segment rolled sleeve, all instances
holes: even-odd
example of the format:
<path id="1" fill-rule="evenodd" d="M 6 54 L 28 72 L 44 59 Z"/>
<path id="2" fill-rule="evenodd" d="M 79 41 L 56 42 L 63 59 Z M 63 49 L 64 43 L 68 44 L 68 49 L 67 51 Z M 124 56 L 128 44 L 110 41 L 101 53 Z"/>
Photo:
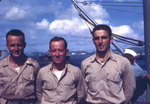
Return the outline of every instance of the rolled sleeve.
<path id="1" fill-rule="evenodd" d="M 133 93 L 136 87 L 135 79 L 133 71 L 131 67 L 131 65 L 129 61 L 125 62 L 123 77 L 123 84 L 124 92 L 126 100 L 125 102 L 127 103 L 125 104 L 129 103 L 130 100 L 133 95 Z"/>
<path id="2" fill-rule="evenodd" d="M 36 81 L 36 92 L 38 100 L 41 101 L 43 89 L 42 91 L 42 82 L 41 78 L 42 80 L 41 76 L 42 78 L 41 73 L 38 73 Z"/>
<path id="3" fill-rule="evenodd" d="M 85 81 L 82 74 L 80 70 L 79 69 L 78 78 L 77 91 L 78 102 L 81 102 L 85 100 L 86 96 L 85 85 Z"/>

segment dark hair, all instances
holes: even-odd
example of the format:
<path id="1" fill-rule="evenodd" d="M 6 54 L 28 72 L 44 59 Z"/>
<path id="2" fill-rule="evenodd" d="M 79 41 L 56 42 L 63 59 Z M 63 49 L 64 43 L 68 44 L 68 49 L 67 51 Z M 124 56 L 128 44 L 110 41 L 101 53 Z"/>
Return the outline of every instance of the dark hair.
<path id="1" fill-rule="evenodd" d="M 103 30 L 107 31 L 110 37 L 112 36 L 112 32 L 110 27 L 108 25 L 102 24 L 101 25 L 97 25 L 93 28 L 92 35 L 94 36 L 95 31 L 98 30 Z"/>
<path id="2" fill-rule="evenodd" d="M 133 55 L 126 53 L 122 55 L 127 58 L 130 62 L 132 65 L 134 63 L 135 57 Z"/>
<path id="3" fill-rule="evenodd" d="M 6 35 L 6 41 L 9 35 L 10 36 L 23 36 L 23 40 L 25 43 L 25 37 L 24 33 L 20 30 L 16 29 L 11 29 L 13 30 L 8 31 Z M 7 40 L 7 42 L 8 42 L 8 41 Z"/>
<path id="4" fill-rule="evenodd" d="M 49 43 L 49 49 L 51 44 L 51 43 L 57 41 L 63 41 L 64 43 L 64 48 L 67 49 L 67 42 L 64 38 L 55 36 L 55 37 L 52 38 Z"/>

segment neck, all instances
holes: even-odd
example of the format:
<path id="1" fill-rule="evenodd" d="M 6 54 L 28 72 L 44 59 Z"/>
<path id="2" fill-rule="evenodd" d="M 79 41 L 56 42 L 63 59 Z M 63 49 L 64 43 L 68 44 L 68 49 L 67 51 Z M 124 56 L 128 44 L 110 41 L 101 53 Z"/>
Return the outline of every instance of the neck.
<path id="1" fill-rule="evenodd" d="M 105 52 L 96 52 L 96 56 L 99 61 L 101 62 L 105 62 L 107 59 L 109 55 L 110 51 L 110 49 Z"/>
<path id="2" fill-rule="evenodd" d="M 15 67 L 19 67 L 23 65 L 26 60 L 26 56 L 24 55 L 21 56 L 17 58 L 10 56 L 10 59 L 9 59 L 13 66 Z"/>
<path id="3" fill-rule="evenodd" d="M 60 64 L 53 63 L 52 65 L 52 69 L 55 71 L 60 71 L 64 69 L 65 67 L 65 62 Z"/>

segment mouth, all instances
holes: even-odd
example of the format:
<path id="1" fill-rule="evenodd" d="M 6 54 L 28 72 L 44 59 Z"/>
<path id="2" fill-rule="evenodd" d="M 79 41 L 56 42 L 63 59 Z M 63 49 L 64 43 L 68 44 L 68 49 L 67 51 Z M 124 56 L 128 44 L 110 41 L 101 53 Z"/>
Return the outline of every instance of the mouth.
<path id="1" fill-rule="evenodd" d="M 105 48 L 104 47 L 104 45 L 99 45 L 98 47 L 101 49 Z"/>

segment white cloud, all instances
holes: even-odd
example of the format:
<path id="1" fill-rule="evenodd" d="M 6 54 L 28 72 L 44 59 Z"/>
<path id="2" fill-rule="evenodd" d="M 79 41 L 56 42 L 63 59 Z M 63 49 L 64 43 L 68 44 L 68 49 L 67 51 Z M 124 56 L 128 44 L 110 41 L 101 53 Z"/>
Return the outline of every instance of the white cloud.
<path id="1" fill-rule="evenodd" d="M 84 6 L 85 11 L 88 11 L 88 14 L 94 18 L 95 19 L 100 18 L 101 19 L 105 19 L 109 17 L 109 15 L 105 9 L 100 5 L 93 3 L 92 2 L 91 6 Z"/>
<path id="2" fill-rule="evenodd" d="M 59 19 L 55 20 L 50 23 L 49 28 L 50 32 L 54 34 L 62 34 L 66 35 L 67 34 L 71 35 L 86 36 L 92 36 L 89 33 L 89 32 L 88 28 L 83 19 L 82 19 L 78 16 L 77 11 L 74 7 L 72 4 L 71 8 L 68 8 L 66 13 L 65 11 L 62 17 L 60 14 L 59 18 L 60 17 Z M 110 22 L 104 19 L 107 18 L 108 18 L 109 15 L 108 14 L 105 9 L 104 9 L 99 5 L 94 4 L 96 5 L 94 6 L 88 7 L 84 7 L 84 10 L 87 11 L 90 16 L 94 17 L 95 21 L 100 24 L 107 24 Z"/>
<path id="3" fill-rule="evenodd" d="M 38 29 L 47 29 L 49 24 L 48 20 L 47 19 L 43 19 L 41 22 L 37 22 L 36 24 Z"/>
<path id="4" fill-rule="evenodd" d="M 140 21 L 140 22 L 133 23 L 132 27 L 133 25 L 133 27 L 138 29 L 143 30 L 144 26 L 144 21 Z"/>
<path id="5" fill-rule="evenodd" d="M 50 33 L 51 32 L 54 34 L 59 34 L 63 35 L 61 34 L 66 35 L 66 34 L 73 35 L 79 35 L 77 36 L 82 35 L 83 35 L 83 36 L 88 34 L 84 34 L 87 32 L 87 27 L 82 20 L 81 20 L 77 18 L 72 18 L 74 19 L 70 19 L 58 20 L 53 21 L 49 26 Z"/>
<path id="6" fill-rule="evenodd" d="M 24 10 L 20 9 L 17 7 L 13 7 L 8 11 L 7 12 L 5 15 L 6 19 L 11 20 L 16 20 L 23 19 L 25 17 L 26 13 Z"/>
<path id="7" fill-rule="evenodd" d="M 115 34 L 117 34 L 123 36 L 130 37 L 131 38 L 138 39 L 139 38 L 138 34 L 136 34 L 132 28 L 130 26 L 126 25 L 121 25 L 123 26 L 114 27 L 110 27 L 112 28 L 112 32 Z"/>

